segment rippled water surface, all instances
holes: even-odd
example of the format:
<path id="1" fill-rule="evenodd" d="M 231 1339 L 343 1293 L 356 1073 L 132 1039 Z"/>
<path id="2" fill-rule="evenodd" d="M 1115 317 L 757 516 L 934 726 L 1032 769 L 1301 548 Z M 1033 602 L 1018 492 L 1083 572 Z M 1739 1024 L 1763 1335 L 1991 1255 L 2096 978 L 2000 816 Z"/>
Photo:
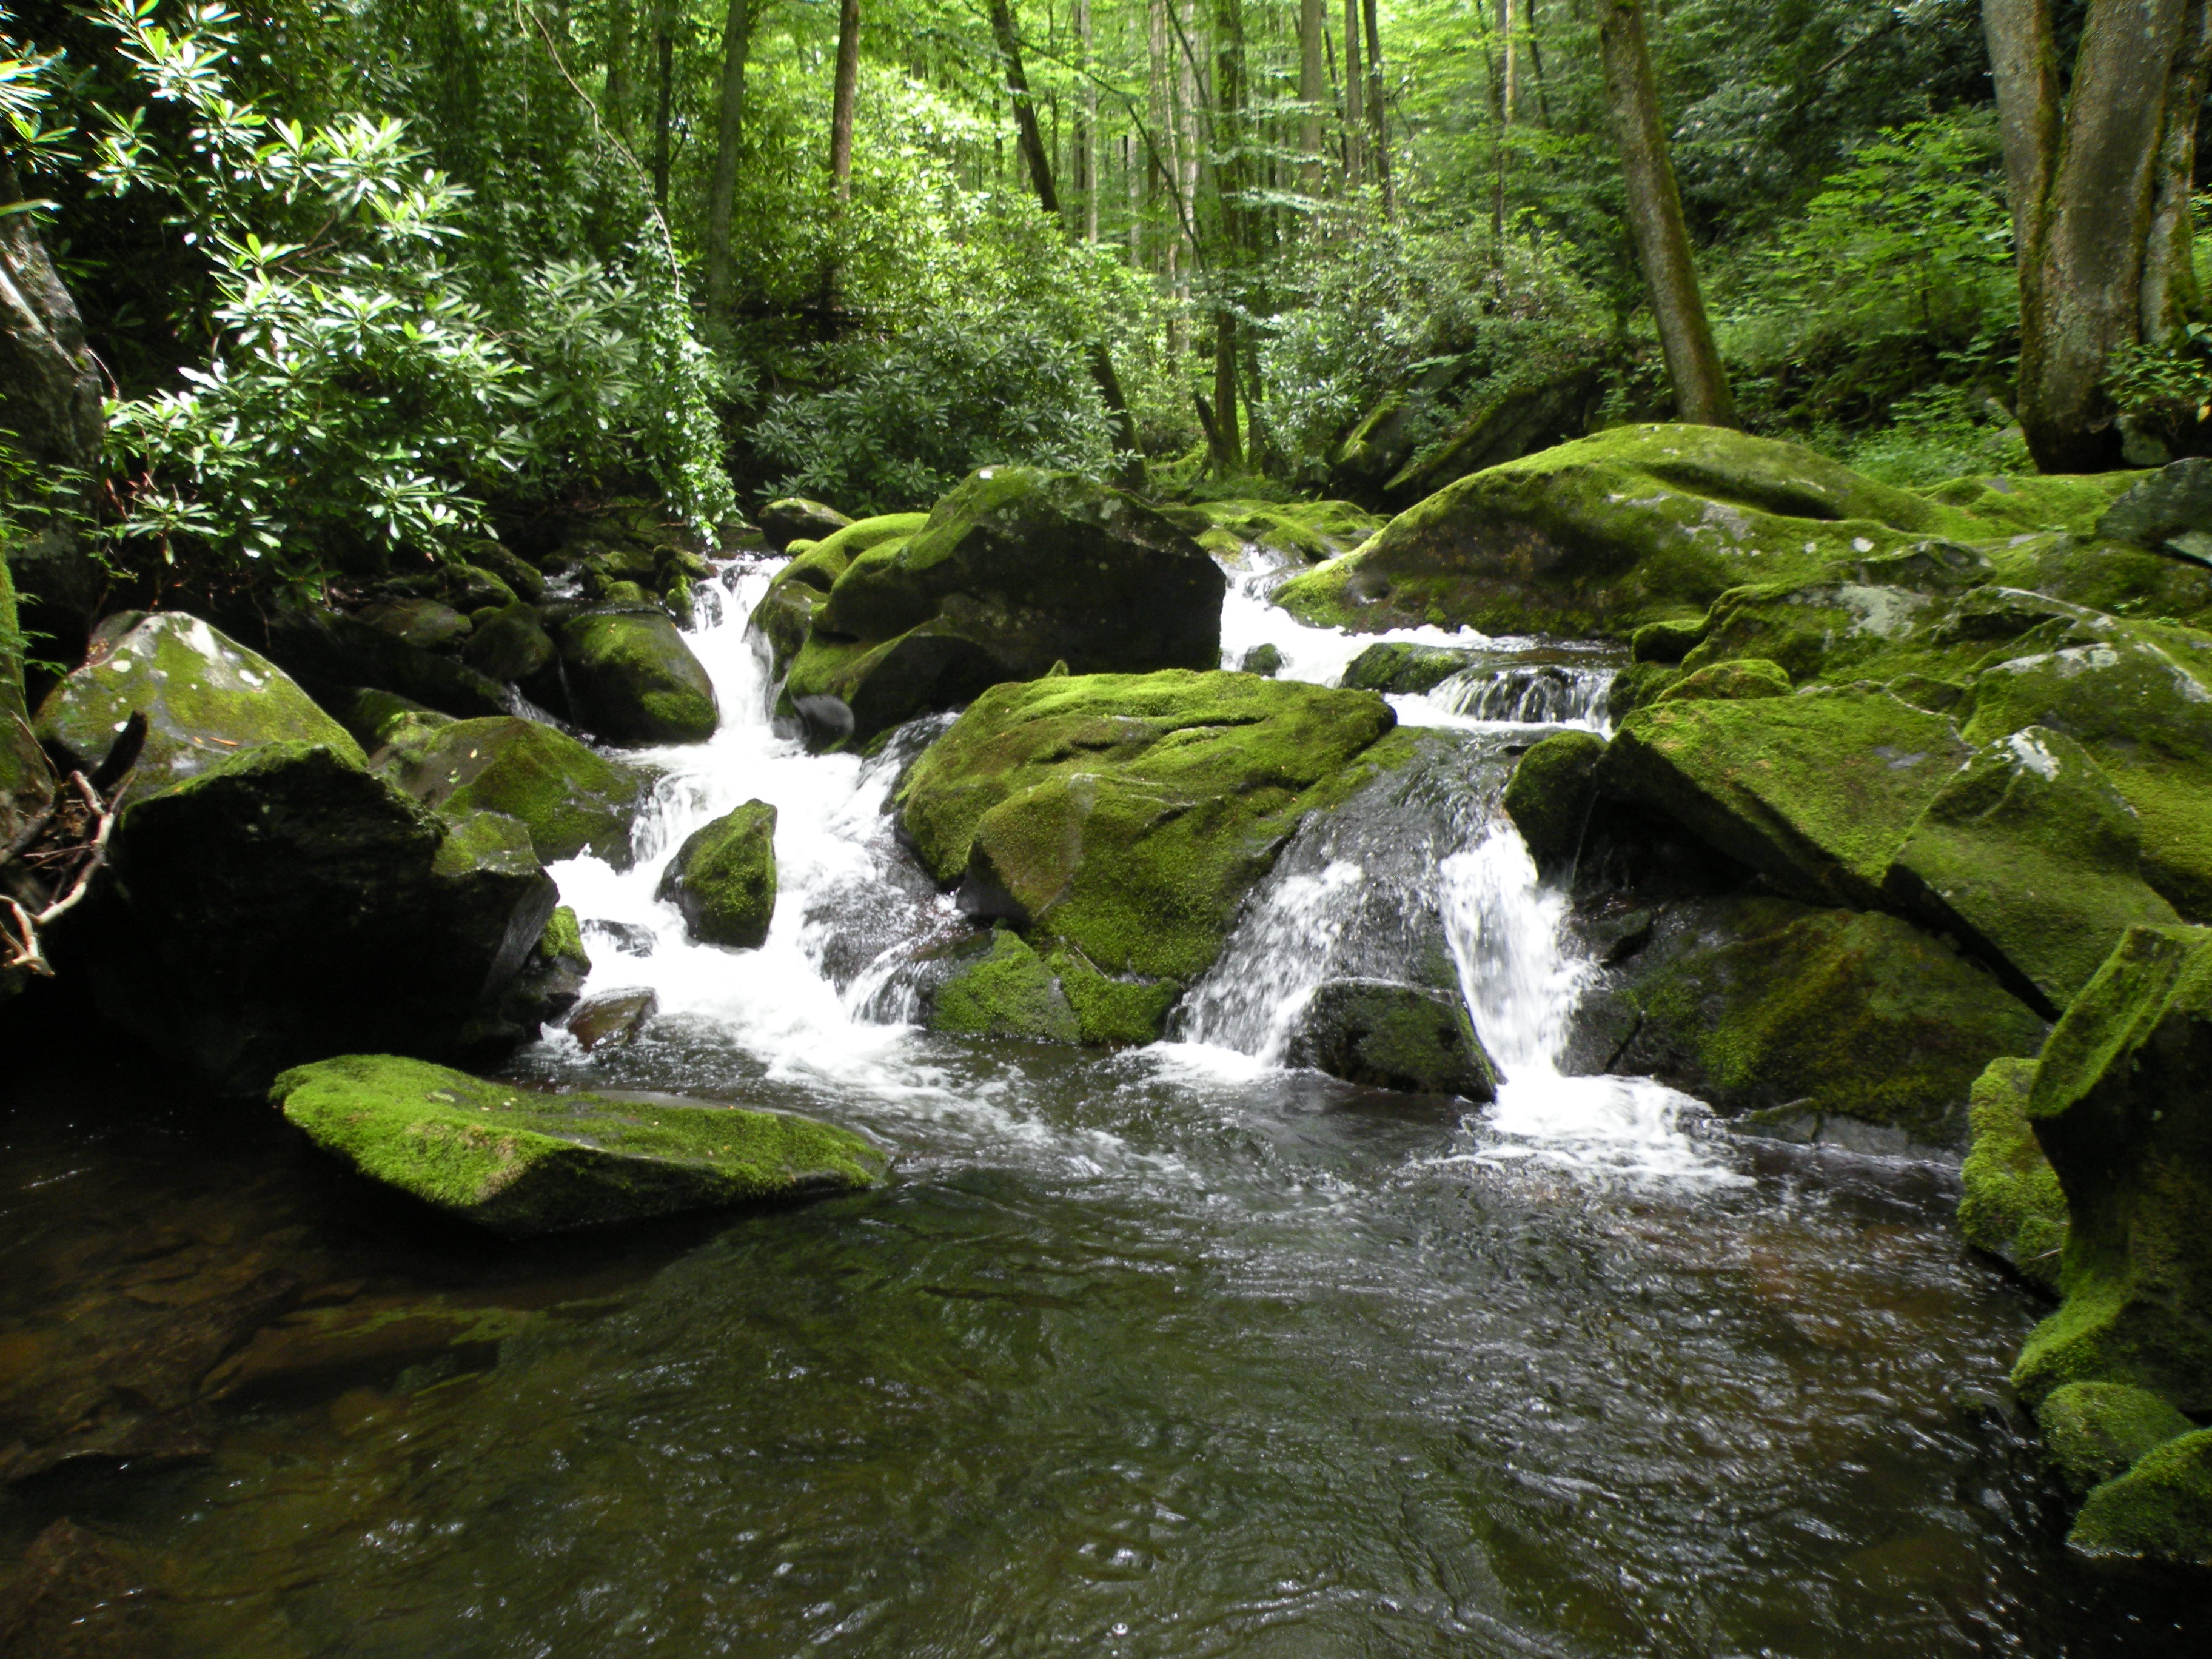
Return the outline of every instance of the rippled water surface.
<path id="1" fill-rule="evenodd" d="M 64 1465 L 0 1498 L 0 1547 L 9 1558 L 63 1515 L 104 1540 L 133 1586 L 100 1626 L 177 1656 L 1098 1656 L 2198 1654 L 2212 1622 L 2172 1594 L 2086 1577 L 2062 1558 L 2063 1514 L 2002 1386 L 2037 1304 L 1956 1242 L 1943 1171 L 1763 1147 L 1703 1130 L 1692 1104 L 1652 1085 L 1557 1077 L 1545 1030 L 1575 977 L 1522 860 L 1480 809 L 1433 832 L 1434 901 L 1509 1088 L 1496 1109 L 1362 1090 L 1273 1064 L 1267 1011 L 1195 1023 L 1176 1043 L 1120 1054 L 937 1039 L 884 1021 L 898 952 L 955 923 L 938 896 L 900 874 L 880 805 L 896 763 L 802 757 L 752 719 L 672 767 L 651 849 L 753 793 L 778 802 L 785 898 L 769 946 L 744 958 L 687 946 L 650 896 L 655 860 L 625 875 L 581 862 L 559 872 L 569 900 L 652 954 L 596 946 L 595 989 L 649 983 L 664 1010 L 635 1045 L 587 1056 L 558 1036 L 521 1057 L 518 1076 L 800 1108 L 869 1130 L 898 1150 L 897 1175 L 878 1194 L 603 1237 L 499 1246 L 345 1179 L 259 1110 L 162 1097 L 124 1059 L 20 1077 L 4 1121 L 0 1372 L 70 1376 L 125 1357 L 191 1376 L 143 1404 L 175 1419 L 173 1455 Z M 1256 897 L 1243 946 L 1294 914 L 1322 935 L 1358 848 L 1329 845 Z M 324 1318 L 356 1333 L 346 1364 L 317 1368 L 270 1335 Z M 733 628 L 701 638 L 728 706 L 752 672 Z M 1297 641 L 1310 678 L 1329 678 L 1353 648 L 1323 635 Z M 236 1314 L 277 1274 L 289 1327 Z M 426 1308 L 475 1340 L 410 1343 Z M 1273 997 L 1297 997 L 1320 973 L 1291 963 Z"/>

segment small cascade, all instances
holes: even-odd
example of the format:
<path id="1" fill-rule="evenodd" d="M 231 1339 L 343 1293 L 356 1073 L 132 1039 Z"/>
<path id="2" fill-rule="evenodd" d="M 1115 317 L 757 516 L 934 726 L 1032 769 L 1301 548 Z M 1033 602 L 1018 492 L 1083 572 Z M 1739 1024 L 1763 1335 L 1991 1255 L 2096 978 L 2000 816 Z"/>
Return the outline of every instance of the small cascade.
<path id="1" fill-rule="evenodd" d="M 1294 1024 L 1317 987 L 1330 975 L 1347 931 L 1364 907 L 1365 872 L 1358 864 L 1334 858 L 1317 872 L 1282 874 L 1259 894 L 1218 964 L 1192 994 L 1179 1022 L 1184 1041 L 1250 1055 L 1268 1065 L 1282 1063 Z"/>
<path id="2" fill-rule="evenodd" d="M 1467 670 L 1443 681 L 1427 694 L 1428 700 L 1448 713 L 1486 723 L 1569 726 L 1600 732 L 1607 729 L 1606 702 L 1616 671 L 1611 666 L 1542 661 Z"/>

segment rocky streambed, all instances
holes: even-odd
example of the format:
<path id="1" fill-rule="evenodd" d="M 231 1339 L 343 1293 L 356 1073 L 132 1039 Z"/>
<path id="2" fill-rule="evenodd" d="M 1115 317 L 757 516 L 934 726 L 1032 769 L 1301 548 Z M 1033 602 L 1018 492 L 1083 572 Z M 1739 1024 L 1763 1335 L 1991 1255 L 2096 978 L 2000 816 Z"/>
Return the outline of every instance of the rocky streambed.
<path id="1" fill-rule="evenodd" d="M 2183 477 L 1978 481 L 1908 496 L 1779 445 L 1667 427 L 1610 434 L 1477 476 L 1372 534 L 1345 507 L 1152 507 L 1093 487 L 1000 469 L 927 514 L 848 524 L 805 502 L 763 515 L 785 556 L 587 538 L 479 595 L 390 593 L 244 641 L 189 617 L 116 617 L 30 723 L 104 804 L 117 729 L 147 718 L 103 871 L 46 938 L 55 970 L 9 1011 L 78 1036 L 10 1090 L 2 1528 L 19 1564 L 0 1604 L 0 1650 L 227 1654 L 1006 1651 L 2194 1652 L 2206 1329 L 2196 1062 L 2203 848 L 2195 663 L 2212 586 L 2169 517 Z M 10 799 L 41 811 L 27 759 Z"/>

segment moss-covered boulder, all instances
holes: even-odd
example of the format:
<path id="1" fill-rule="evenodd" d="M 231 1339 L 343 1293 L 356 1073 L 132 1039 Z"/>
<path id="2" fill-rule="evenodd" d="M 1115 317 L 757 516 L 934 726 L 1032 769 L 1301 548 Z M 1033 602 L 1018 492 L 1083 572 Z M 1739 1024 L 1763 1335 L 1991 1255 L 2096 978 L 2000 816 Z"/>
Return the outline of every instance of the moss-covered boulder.
<path id="1" fill-rule="evenodd" d="M 1985 744 L 1940 788 L 1897 853 L 1883 884 L 1895 904 L 1994 964 L 2011 988 L 2053 1019 L 2091 979 L 2130 926 L 2177 921 L 2172 907 L 2146 884 L 2140 872 L 2141 828 L 2136 814 L 2079 744 L 2048 728 L 2030 726 Z"/>
<path id="2" fill-rule="evenodd" d="M 2186 918 L 2212 920 L 2212 693 L 2205 689 L 2212 665 L 2196 645 L 2212 647 L 2212 639 L 2182 630 L 2113 624 L 2111 641 L 2031 653 L 1996 663 L 1976 677 L 1963 728 L 1968 739 L 1984 744 L 2037 726 L 2060 732 L 2081 744 L 2141 818 L 2141 872 L 2145 881 Z"/>
<path id="3" fill-rule="evenodd" d="M 1054 971 L 1032 947 L 1010 929 L 998 928 L 939 952 L 921 988 L 921 1023 L 937 1031 L 962 1035 L 1067 1042 L 1083 1040 L 1083 1026 Z"/>
<path id="4" fill-rule="evenodd" d="M 777 889 L 774 835 L 778 813 L 772 805 L 754 799 L 698 830 L 686 839 L 665 870 L 656 896 L 677 906 L 684 917 L 690 936 L 702 943 L 744 949 L 757 948 L 765 942 L 773 920 Z"/>
<path id="5" fill-rule="evenodd" d="M 2212 461 L 2192 456 L 2146 475 L 2138 475 L 2125 493 L 2112 500 L 2095 526 L 2098 534 L 2154 549 L 2173 544 L 2187 555 L 2201 557 L 2212 553 Z"/>
<path id="6" fill-rule="evenodd" d="M 768 502 L 757 516 L 759 528 L 772 546 L 780 552 L 799 539 L 821 540 L 854 521 L 827 504 L 803 497 L 787 497 Z"/>
<path id="7" fill-rule="evenodd" d="M 615 608 L 591 610 L 564 621 L 557 635 L 562 679 L 577 720 L 600 736 L 617 743 L 649 744 L 702 742 L 713 735 L 720 721 L 711 679 L 665 614 L 656 610 Z"/>
<path id="8" fill-rule="evenodd" d="M 2125 1384 L 2077 1382 L 2057 1389 L 2044 1401 L 2037 1414 L 2047 1451 L 2068 1489 L 2077 1497 L 2124 1474 L 2155 1447 L 2191 1433 L 2196 1425 L 2161 1396 Z"/>
<path id="9" fill-rule="evenodd" d="M 2024 1277 L 2050 1291 L 2057 1291 L 2068 1221 L 2064 1194 L 2026 1115 L 2036 1062 L 2032 1059 L 2008 1057 L 1992 1060 L 1970 1093 L 1971 1146 L 1961 1170 L 1962 1189 L 1958 1214 L 1961 1233 L 1970 1244 L 2006 1261 Z"/>
<path id="10" fill-rule="evenodd" d="M 2069 1550 L 2094 1565 L 2107 1568 L 2202 1573 L 2212 1571 L 2212 1428 L 2171 1439 L 2148 1451 L 2124 1474 L 2100 1486 L 2090 1493 L 2067 1537 Z"/>
<path id="11" fill-rule="evenodd" d="M 1761 873 L 1783 890 L 1814 902 L 1877 905 L 1894 854 L 1922 812 L 1971 752 L 1948 720 L 1878 690 L 1850 689 L 1752 700 L 1681 700 L 1641 706 L 1621 722 L 1597 769 L 1597 783 L 1604 794 L 1657 807 L 1720 850 Z"/>
<path id="12" fill-rule="evenodd" d="M 459 647 L 473 629 L 469 618 L 452 607 L 432 599 L 408 597 L 375 599 L 356 613 L 358 619 L 419 648 L 435 652 Z"/>
<path id="13" fill-rule="evenodd" d="M 410 794 L 441 813 L 494 812 L 513 817 L 526 825 L 540 860 L 552 864 L 587 852 L 621 868 L 630 863 L 630 829 L 648 781 L 638 770 L 604 757 L 551 726 L 513 716 L 443 723 L 393 743 L 377 756 L 375 763 Z"/>
<path id="14" fill-rule="evenodd" d="M 933 876 L 960 885 L 963 910 L 1011 920 L 1042 950 L 1048 939 L 1070 945 L 1100 972 L 1188 983 L 1214 962 L 1239 906 L 1306 812 L 1340 799 L 1370 773 L 1362 767 L 1395 720 L 1380 696 L 1231 673 L 1173 672 L 1141 676 L 1062 676 L 989 690 L 914 764 L 896 793 L 901 824 Z"/>
<path id="15" fill-rule="evenodd" d="M 462 718 L 508 713 L 510 692 L 501 682 L 448 653 L 429 650 L 356 617 L 344 615 L 296 596 L 280 596 L 267 605 L 265 614 L 242 607 L 226 615 L 234 634 L 243 633 L 318 698 L 343 688 L 366 686 L 396 694 L 450 715 Z"/>
<path id="16" fill-rule="evenodd" d="M 795 1115 L 659 1097 L 616 1098 L 588 1093 L 550 1095 L 389 1054 L 352 1054 L 295 1068 L 276 1079 L 270 1097 L 289 1122 L 361 1173 L 505 1237 L 521 1237 L 745 1203 L 861 1189 L 879 1182 L 889 1167 L 886 1153 L 851 1131 Z"/>
<path id="17" fill-rule="evenodd" d="M 1078 674 L 1212 667 L 1219 661 L 1219 616 L 1227 579 L 1210 557 L 1162 514 L 1127 494 L 1073 475 L 1020 467 L 994 467 L 975 473 L 936 505 L 921 530 L 857 554 L 811 615 L 808 639 L 788 670 L 783 696 L 822 743 L 865 740 L 919 714 L 964 703 L 994 684 L 1042 677 L 1059 661 Z"/>
<path id="18" fill-rule="evenodd" d="M 1589 731 L 1559 732 L 1534 745 L 1522 756 L 1504 791 L 1502 805 L 1521 833 L 1540 871 L 1551 875 L 1572 865 L 1596 793 L 1595 773 L 1607 741 Z"/>
<path id="19" fill-rule="evenodd" d="M 1320 985 L 1298 1016 L 1286 1052 L 1287 1061 L 1358 1084 L 1418 1093 L 1454 1095 L 1480 1103 L 1495 1099 L 1500 1074 L 1480 1042 L 1461 998 L 1455 993 L 1375 979 L 1333 979 Z"/>
<path id="20" fill-rule="evenodd" d="M 270 743 L 125 808 L 111 843 L 112 875 L 52 935 L 56 969 L 87 985 L 108 1018 L 228 1089 L 257 1090 L 283 1067 L 336 1051 L 371 1048 L 433 1056 L 465 1053 L 486 1041 L 501 997 L 543 933 L 557 897 L 518 820 L 482 812 L 447 823 L 331 744 Z"/>
<path id="21" fill-rule="evenodd" d="M 1431 646 L 1403 641 L 1386 641 L 1367 647 L 1346 667 L 1340 683 L 1346 688 L 1400 695 L 1425 693 L 1479 661 L 1482 653 L 1474 649 Z"/>
<path id="22" fill-rule="evenodd" d="M 750 629 L 769 645 L 772 678 L 780 682 L 805 642 L 814 612 L 825 602 L 831 587 L 857 555 L 908 539 L 927 521 L 926 514 L 902 514 L 865 519 L 843 526 L 820 542 L 806 545 L 773 580 L 748 621 Z"/>
<path id="23" fill-rule="evenodd" d="M 541 673 L 556 659 L 556 648 L 533 606 L 517 601 L 493 610 L 477 622 L 464 653 L 469 665 L 493 679 L 511 682 L 526 681 Z"/>
<path id="24" fill-rule="evenodd" d="M 2212 929 L 2172 926 L 2131 929 L 2051 1033 L 2037 1070 L 2027 1111 L 2065 1194 L 2070 1224 L 2061 1270 L 2066 1301 L 2031 1334 L 2014 1370 L 2014 1382 L 2032 1402 L 2069 1382 L 2127 1382 L 2161 1395 L 2185 1412 L 2212 1411 Z"/>
<path id="25" fill-rule="evenodd" d="M 1280 503 L 1249 500 L 1219 500 L 1163 510 L 1212 556 L 1237 562 L 1257 554 L 1275 563 L 1316 563 L 1350 550 L 1380 528 L 1384 520 L 1346 501 Z"/>
<path id="26" fill-rule="evenodd" d="M 1650 700 L 1656 704 L 1680 701 L 1711 700 L 1726 701 L 1790 696 L 1793 688 L 1790 675 L 1778 664 L 1765 659 L 1753 658 L 1718 662 L 1688 672 L 1657 691 Z"/>
<path id="27" fill-rule="evenodd" d="M 54 686 L 41 703 L 35 724 L 38 734 L 71 769 L 93 771 L 132 713 L 145 714 L 149 727 L 131 793 L 136 799 L 164 791 L 270 743 L 322 744 L 357 763 L 362 753 L 353 738 L 276 665 L 192 616 L 173 612 L 116 618 L 96 633 L 87 661 Z"/>
<path id="28" fill-rule="evenodd" d="M 1962 510 L 2010 536 L 2049 531 L 2088 534 L 2114 501 L 2146 475 L 2137 471 L 2094 475 L 1980 475 L 1949 480 L 1921 492 L 1935 502 Z"/>
<path id="29" fill-rule="evenodd" d="M 1893 550 L 1925 537 L 1974 533 L 1966 515 L 1873 481 L 1801 447 L 1711 427 L 1651 425 L 1617 428 L 1466 477 L 1402 513 L 1363 548 L 1285 584 L 1275 600 L 1308 622 L 1372 630 L 1425 623 L 1477 628 L 1490 635 L 1543 633 L 1626 638 L 1644 623 L 1702 611 L 1723 592 L 1746 583 L 1808 579 L 1832 560 Z"/>
<path id="30" fill-rule="evenodd" d="M 1604 1069 L 1656 1077 L 1704 1098 L 1723 1114 L 1755 1114 L 1750 1124 L 1790 1139 L 1851 1139 L 1825 1124 L 1830 1118 L 1876 1125 L 1918 1146 L 1954 1147 L 1966 1139 L 1969 1091 L 1993 1059 L 2034 1051 L 2043 1041 L 2044 1022 L 1982 971 L 1900 919 L 1876 913 L 1813 908 L 1785 899 L 1738 896 L 1665 906 L 1644 947 L 1615 969 L 1581 1014 L 1626 1034 Z M 1879 1141 L 1861 1137 L 1856 1143 L 1880 1151 Z"/>

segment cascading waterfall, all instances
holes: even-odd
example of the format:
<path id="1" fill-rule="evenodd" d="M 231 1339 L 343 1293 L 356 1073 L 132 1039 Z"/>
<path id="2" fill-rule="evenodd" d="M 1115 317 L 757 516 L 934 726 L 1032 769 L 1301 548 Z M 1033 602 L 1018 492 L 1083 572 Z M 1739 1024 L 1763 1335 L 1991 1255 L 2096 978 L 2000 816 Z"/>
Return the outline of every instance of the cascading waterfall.
<path id="1" fill-rule="evenodd" d="M 1563 726 L 1597 731 L 1607 729 L 1606 702 L 1614 671 L 1609 666 L 1544 663 L 1498 669 L 1476 669 L 1450 677 L 1426 694 L 1430 701 L 1448 712 L 1486 723 Z"/>

